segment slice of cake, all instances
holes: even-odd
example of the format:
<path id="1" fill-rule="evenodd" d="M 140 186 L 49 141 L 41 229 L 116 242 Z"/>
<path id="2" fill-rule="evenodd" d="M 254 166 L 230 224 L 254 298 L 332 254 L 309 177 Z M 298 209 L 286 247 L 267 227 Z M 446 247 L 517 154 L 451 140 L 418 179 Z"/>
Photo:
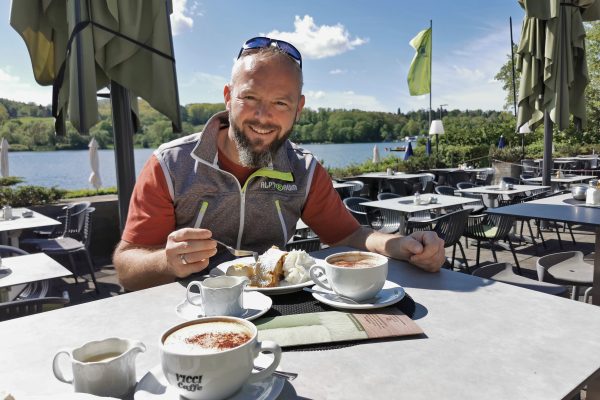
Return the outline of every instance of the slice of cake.
<path id="1" fill-rule="evenodd" d="M 276 247 L 272 247 L 259 257 L 254 269 L 255 274 L 251 279 L 251 285 L 259 287 L 275 287 L 279 286 L 279 282 L 284 278 L 283 267 L 284 259 L 287 252 L 283 251 Z"/>
<path id="2" fill-rule="evenodd" d="M 226 275 L 231 276 L 243 276 L 247 277 L 251 279 L 255 274 L 254 264 L 246 264 L 240 263 L 231 265 L 227 268 Z"/>

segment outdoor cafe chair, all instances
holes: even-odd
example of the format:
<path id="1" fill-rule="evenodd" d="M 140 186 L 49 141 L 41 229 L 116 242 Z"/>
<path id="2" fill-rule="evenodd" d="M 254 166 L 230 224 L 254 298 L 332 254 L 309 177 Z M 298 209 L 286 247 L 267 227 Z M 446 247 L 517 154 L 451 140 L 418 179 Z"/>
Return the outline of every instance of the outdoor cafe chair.
<path id="1" fill-rule="evenodd" d="M 66 305 L 70 302 L 68 292 L 64 291 L 62 297 L 44 297 L 29 299 L 15 300 L 13 301 L 0 303 L 0 321 L 2 321 L 52 310 L 64 307 Z"/>
<path id="2" fill-rule="evenodd" d="M 514 273 L 513 266 L 509 263 L 495 263 L 479 267 L 473 271 L 472 275 L 508 284 L 557 296 L 564 296 L 568 289 L 564 286 L 547 282 L 542 282 Z"/>
<path id="3" fill-rule="evenodd" d="M 470 181 L 470 175 L 467 171 L 461 170 L 456 170 L 458 171 L 453 171 L 448 174 L 447 177 L 447 181 L 445 184 L 456 188 L 458 186 L 456 186 L 459 182 Z"/>
<path id="4" fill-rule="evenodd" d="M 286 244 L 286 251 L 299 250 L 303 250 L 307 252 L 317 251 L 321 249 L 321 242 L 319 237 L 313 237 L 311 238 L 295 240 L 291 241 Z"/>
<path id="5" fill-rule="evenodd" d="M 381 192 L 383 193 L 378 193 L 377 198 L 379 200 L 384 200 L 392 198 L 398 198 L 403 197 L 400 195 L 395 193 L 387 192 Z"/>
<path id="6" fill-rule="evenodd" d="M 21 289 L 19 294 L 14 298 L 17 300 L 29 299 L 34 298 L 45 297 L 49 289 L 49 283 L 46 279 L 41 281 L 33 282 L 28 283 Z M 22 249 L 16 247 L 5 245 L 0 245 L 0 257 L 5 258 L 15 256 L 26 255 L 30 253 Z"/>
<path id="7" fill-rule="evenodd" d="M 463 234 L 471 210 L 461 210 L 442 215 L 430 221 L 434 224 L 433 231 L 437 233 L 440 238 L 444 240 L 444 248 L 453 247 L 451 265 L 453 270 L 456 256 L 456 246 L 459 246 L 464 262 L 465 269 L 468 274 L 470 271 L 465 252 L 460 240 Z"/>
<path id="8" fill-rule="evenodd" d="M 58 237 L 65 234 L 65 230 L 74 229 L 70 226 L 69 219 L 72 214 L 77 214 L 83 210 L 91 206 L 91 203 L 87 201 L 83 202 L 77 202 L 66 205 L 62 207 L 63 213 L 55 218 L 62 224 L 49 227 L 37 229 L 33 231 L 34 235 L 39 238 L 51 238 Z"/>
<path id="9" fill-rule="evenodd" d="M 480 215 L 470 215 L 467 222 L 467 226 L 464 233 L 465 237 L 475 240 L 477 243 L 476 267 L 480 267 L 480 256 L 481 242 L 488 242 L 495 262 L 498 263 L 495 247 L 495 243 L 500 240 L 504 240 L 508 241 L 512 253 L 519 273 L 521 273 L 520 266 L 509 234 L 513 226 L 515 219 L 513 216 L 490 214 L 482 214 Z"/>
<path id="10" fill-rule="evenodd" d="M 345 184 L 353 185 L 350 187 L 346 188 L 347 197 L 351 197 L 360 196 L 361 193 L 364 187 L 364 182 L 363 182 L 359 180 L 353 180 L 349 181 L 342 182 Z"/>
<path id="11" fill-rule="evenodd" d="M 357 220 L 361 225 L 366 226 L 370 226 L 369 221 L 367 217 L 367 208 L 360 203 L 371 201 L 369 199 L 361 197 L 348 197 L 343 200 L 344 205 L 348 210 Z"/>
<path id="12" fill-rule="evenodd" d="M 457 194 L 455 193 L 456 189 L 455 187 L 444 185 L 440 185 L 442 186 L 436 186 L 435 188 L 435 192 L 440 195 L 445 195 L 454 196 Z"/>
<path id="13" fill-rule="evenodd" d="M 546 281 L 548 276 L 560 284 L 569 285 L 573 287 L 571 299 L 578 300 L 578 290 L 580 286 L 592 286 L 593 282 L 593 265 L 585 262 L 581 251 L 568 251 L 564 252 L 550 254 L 540 257 L 536 262 L 536 268 L 539 281 Z M 588 290 L 583 300 L 587 303 Z"/>
<path id="14" fill-rule="evenodd" d="M 494 175 L 495 172 L 493 168 L 487 168 L 483 171 L 477 172 L 475 176 L 475 181 L 476 185 L 480 186 L 484 186 L 491 185 Z"/>
<path id="15" fill-rule="evenodd" d="M 89 247 L 91 236 L 92 221 L 91 216 L 95 209 L 94 207 L 89 207 L 76 214 L 71 214 L 68 219 L 70 221 L 64 231 L 63 235 L 57 238 L 41 239 L 31 239 L 21 242 L 34 248 L 51 256 L 58 256 L 67 255 L 73 269 L 73 274 L 77 284 L 77 265 L 74 258 L 74 254 L 81 253 L 85 255 L 89 272 L 91 276 L 96 292 L 99 293 L 92 260 L 89 251 Z"/>
<path id="16" fill-rule="evenodd" d="M 501 177 L 501 181 L 502 181 L 507 184 L 519 185 L 521 183 L 520 179 L 509 176 L 503 176 L 505 177 Z"/>
<path id="17" fill-rule="evenodd" d="M 435 175 L 431 173 L 425 173 L 423 176 L 419 177 L 419 179 L 421 187 L 420 189 L 421 193 L 433 193 L 434 189 L 435 185 L 436 187 L 437 182 L 435 182 Z"/>
<path id="18" fill-rule="evenodd" d="M 406 181 L 402 180 L 388 180 L 388 184 L 392 193 L 396 194 L 400 196 L 406 196 L 412 194 L 413 190 L 412 185 L 409 185 Z"/>

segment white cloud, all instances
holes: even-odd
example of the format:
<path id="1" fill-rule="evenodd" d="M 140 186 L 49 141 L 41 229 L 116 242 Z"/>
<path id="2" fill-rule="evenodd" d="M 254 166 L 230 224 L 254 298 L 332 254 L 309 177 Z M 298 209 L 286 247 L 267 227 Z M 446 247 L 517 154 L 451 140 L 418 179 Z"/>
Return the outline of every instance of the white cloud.
<path id="1" fill-rule="evenodd" d="M 353 38 L 343 25 L 339 23 L 333 26 L 325 25 L 317 26 L 311 16 L 306 15 L 302 18 L 295 16 L 294 24 L 295 30 L 292 32 L 284 32 L 275 30 L 262 35 L 287 41 L 291 43 L 299 49 L 305 59 L 319 59 L 338 55 L 353 49 L 368 42 L 369 38 L 365 39 L 357 37 Z"/>
<path id="2" fill-rule="evenodd" d="M 190 14 L 195 15 L 201 15 L 196 11 L 198 8 L 198 2 L 194 1 L 188 8 L 187 4 L 187 0 L 173 0 L 173 12 L 171 15 L 171 24 L 173 35 L 177 35 L 189 30 L 193 29 L 194 20 Z"/>
<path id="3" fill-rule="evenodd" d="M 358 94 L 352 91 L 340 92 L 335 91 L 329 92 L 320 90 L 318 91 L 308 91 L 304 93 L 306 97 L 306 107 L 315 110 L 319 108 L 346 109 L 359 109 L 367 111 L 377 111 L 386 110 L 387 107 L 379 101 L 376 97 Z"/>
<path id="4" fill-rule="evenodd" d="M 329 73 L 333 75 L 345 74 L 347 71 L 348 70 L 337 69 L 333 69 L 335 70 L 331 70 Z"/>
<path id="5" fill-rule="evenodd" d="M 39 86 L 32 77 L 31 83 L 22 81 L 21 78 L 15 75 L 11 74 L 11 67 L 4 67 L 0 69 L 0 98 L 4 98 L 16 101 L 27 102 L 25 103 L 33 102 L 37 104 L 48 105 L 52 103 L 52 86 Z"/>
<path id="6" fill-rule="evenodd" d="M 180 103 L 183 104 L 205 102 L 216 103 L 223 102 L 223 86 L 229 82 L 229 78 L 217 75 L 214 75 L 202 72 L 196 72 L 187 80 L 179 83 L 180 95 Z"/>

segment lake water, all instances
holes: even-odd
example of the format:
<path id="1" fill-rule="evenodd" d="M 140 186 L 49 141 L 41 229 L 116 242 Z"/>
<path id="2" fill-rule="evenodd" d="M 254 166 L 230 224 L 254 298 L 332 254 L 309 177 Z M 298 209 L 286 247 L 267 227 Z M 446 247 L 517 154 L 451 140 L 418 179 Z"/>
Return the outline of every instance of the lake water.
<path id="1" fill-rule="evenodd" d="M 91 189 L 88 179 L 91 172 L 87 150 L 77 150 L 73 151 L 27 152 L 9 152 L 9 171 L 11 176 L 17 176 L 25 179 L 24 184 L 50 187 L 54 186 L 65 189 Z M 312 152 L 327 167 L 344 167 L 354 163 L 361 163 L 372 158 L 374 146 L 377 146 L 382 158 L 392 154 L 400 158 L 404 156 L 404 152 L 387 152 L 385 148 L 404 145 L 404 142 L 384 143 L 319 144 L 307 144 L 301 146 Z M 104 187 L 116 186 L 116 178 L 114 152 L 110 150 L 100 150 L 99 154 L 101 179 Z M 135 159 L 136 175 L 140 172 L 144 164 L 152 153 L 153 149 L 135 149 Z"/>

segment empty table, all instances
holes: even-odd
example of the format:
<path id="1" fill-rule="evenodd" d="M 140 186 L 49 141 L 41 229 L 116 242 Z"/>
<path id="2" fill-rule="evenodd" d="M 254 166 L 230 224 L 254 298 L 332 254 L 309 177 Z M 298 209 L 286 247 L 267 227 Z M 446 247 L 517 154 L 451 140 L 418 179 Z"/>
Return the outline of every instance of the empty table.
<path id="1" fill-rule="evenodd" d="M 12 210 L 13 218 L 9 220 L 0 219 L 0 232 L 8 236 L 8 240 L 9 244 L 17 248 L 19 244 L 19 236 L 24 229 L 29 229 L 47 226 L 60 225 L 60 222 L 54 219 L 41 214 L 34 211 L 32 217 L 23 217 L 23 212 L 32 211 L 26 208 L 16 208 Z"/>

